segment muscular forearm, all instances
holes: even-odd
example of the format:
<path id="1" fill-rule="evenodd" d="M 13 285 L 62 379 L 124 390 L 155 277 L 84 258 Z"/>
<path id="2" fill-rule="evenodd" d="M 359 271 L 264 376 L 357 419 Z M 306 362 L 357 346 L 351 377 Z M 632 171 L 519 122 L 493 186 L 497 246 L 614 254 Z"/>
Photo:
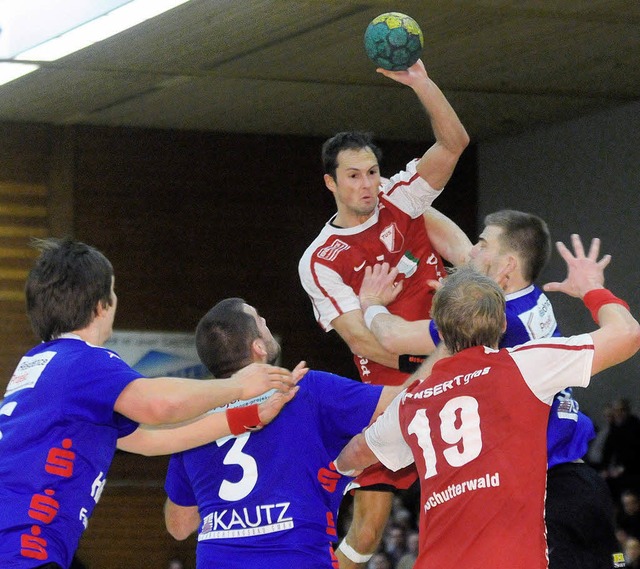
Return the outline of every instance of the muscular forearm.
<path id="1" fill-rule="evenodd" d="M 178 378 L 140 378 L 130 383 L 121 393 L 114 406 L 115 411 L 141 424 L 156 425 L 178 423 L 196 418 L 210 410 L 239 399 L 249 399 L 273 389 L 289 392 L 302 375 L 297 374 L 295 378 L 289 370 L 265 364 L 253 363 L 238 371 L 230 379 L 197 380 Z"/>
<path id="2" fill-rule="evenodd" d="M 436 141 L 452 153 L 459 156 L 463 152 L 470 140 L 467 132 L 455 111 L 438 86 L 430 78 L 425 81 L 416 82 L 413 89 L 428 114 Z"/>
<path id="3" fill-rule="evenodd" d="M 169 427 L 157 427 L 142 425 L 131 434 L 118 440 L 118 448 L 123 451 L 149 456 L 165 455 L 191 449 L 224 437 L 231 434 L 225 412 L 215 412 L 187 424 Z"/>
<path id="4" fill-rule="evenodd" d="M 365 328 L 366 332 L 361 333 L 357 335 L 353 334 L 346 334 L 343 338 L 349 347 L 353 354 L 380 364 L 393 369 L 398 369 L 398 354 L 385 349 L 370 331 Z"/>
<path id="5" fill-rule="evenodd" d="M 390 352 L 381 345 L 365 324 L 361 310 L 355 310 L 343 314 L 332 321 L 332 326 L 349 347 L 353 354 L 357 355 L 393 369 L 398 369 L 398 354 Z"/>
<path id="6" fill-rule="evenodd" d="M 470 139 L 455 111 L 439 88 L 432 80 L 428 79 L 416 82 L 413 86 L 414 91 L 427 112 L 437 142 L 427 151 L 418 164 L 418 172 L 434 189 L 441 189 L 449 179 L 460 156 L 469 143 Z"/>
<path id="7" fill-rule="evenodd" d="M 408 321 L 396 315 L 383 313 L 375 316 L 372 320 L 370 328 L 375 337 L 385 349 L 391 352 L 401 354 L 415 354 L 426 355 L 431 353 L 435 348 L 429 332 L 429 320 Z"/>
<path id="8" fill-rule="evenodd" d="M 592 365 L 592 375 L 628 359 L 638 352 L 640 348 L 640 325 L 627 309 L 619 304 L 605 304 L 599 309 L 598 314 L 600 329 L 591 334 L 595 347 Z"/>
<path id="9" fill-rule="evenodd" d="M 360 433 L 353 438 L 345 447 L 334 462 L 338 471 L 342 473 L 347 473 L 353 471 L 359 471 L 379 461 L 367 444 L 364 434 Z"/>
<path id="10" fill-rule="evenodd" d="M 187 421 L 196 418 L 210 410 L 242 397 L 242 390 L 234 380 L 197 380 L 178 378 L 141 378 L 129 384 L 116 401 L 115 410 L 120 413 L 142 424 L 157 425 Z"/>

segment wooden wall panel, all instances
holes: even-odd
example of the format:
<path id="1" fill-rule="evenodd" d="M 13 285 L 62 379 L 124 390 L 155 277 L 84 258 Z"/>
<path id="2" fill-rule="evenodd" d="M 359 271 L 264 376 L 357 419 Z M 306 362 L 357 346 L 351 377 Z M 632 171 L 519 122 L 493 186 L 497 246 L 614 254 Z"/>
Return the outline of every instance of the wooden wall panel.
<path id="1" fill-rule="evenodd" d="M 24 352 L 33 345 L 36 340 L 25 315 L 23 288 L 27 272 L 36 253 L 29 245 L 30 238 L 47 236 L 49 217 L 47 212 L 49 196 L 48 187 L 52 141 L 56 134 L 56 129 L 42 125 L 0 124 L 0 391 L 3 391 L 17 363 Z"/>

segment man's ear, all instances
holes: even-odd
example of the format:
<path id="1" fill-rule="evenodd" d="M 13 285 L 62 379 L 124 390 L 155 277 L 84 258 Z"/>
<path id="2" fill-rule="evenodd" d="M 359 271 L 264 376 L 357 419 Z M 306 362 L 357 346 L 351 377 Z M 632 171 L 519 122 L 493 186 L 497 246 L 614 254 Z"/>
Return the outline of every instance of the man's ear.
<path id="1" fill-rule="evenodd" d="M 254 360 L 263 360 L 267 357 L 267 352 L 266 347 L 264 341 L 260 338 L 255 338 L 251 344 L 251 349 L 252 355 Z"/>
<path id="2" fill-rule="evenodd" d="M 324 174 L 324 181 L 327 188 L 333 193 L 335 193 L 337 188 L 336 183 L 333 177 L 329 174 Z"/>
<path id="3" fill-rule="evenodd" d="M 94 316 L 96 317 L 100 317 L 111 307 L 107 304 L 105 304 L 102 300 L 99 300 L 94 310 Z"/>

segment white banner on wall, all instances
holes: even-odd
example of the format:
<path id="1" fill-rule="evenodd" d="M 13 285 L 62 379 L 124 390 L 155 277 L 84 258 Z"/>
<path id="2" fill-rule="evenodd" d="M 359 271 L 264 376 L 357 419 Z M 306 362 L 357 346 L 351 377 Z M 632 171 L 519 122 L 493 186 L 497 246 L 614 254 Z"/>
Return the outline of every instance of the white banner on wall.
<path id="1" fill-rule="evenodd" d="M 148 377 L 170 376 L 175 377 L 202 378 L 211 376 L 207 369 L 201 364 L 195 346 L 195 337 L 193 333 L 170 332 L 155 332 L 118 330 L 113 332 L 112 337 L 104 346 L 114 351 L 128 364 L 137 371 Z"/>

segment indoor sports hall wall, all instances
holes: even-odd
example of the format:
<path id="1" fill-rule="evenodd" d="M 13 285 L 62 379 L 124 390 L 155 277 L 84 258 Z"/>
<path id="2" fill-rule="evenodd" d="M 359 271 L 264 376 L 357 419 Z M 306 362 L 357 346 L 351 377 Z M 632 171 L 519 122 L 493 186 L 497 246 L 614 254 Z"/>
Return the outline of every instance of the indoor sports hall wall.
<path id="1" fill-rule="evenodd" d="M 571 233 L 578 233 L 585 239 L 599 237 L 602 241 L 602 252 L 612 254 L 613 260 L 606 272 L 606 285 L 628 302 L 635 317 L 640 316 L 640 103 L 634 103 L 588 117 L 552 126 L 511 138 L 478 144 L 480 225 L 484 215 L 494 210 L 509 207 L 537 213 L 548 222 L 553 240 L 567 241 Z M 624 396 L 632 400 L 634 412 L 640 413 L 640 354 L 630 360 L 597 376 L 592 385 L 587 390 L 578 389 L 575 394 L 582 407 L 593 419 L 602 424 L 601 408 L 614 397 Z M 595 326 L 580 301 L 555 293 L 550 295 L 560 325 L 564 334 L 593 330 Z M 564 278 L 564 264 L 554 248 L 553 260 L 540 279 L 540 283 Z"/>
<path id="2" fill-rule="evenodd" d="M 119 301 L 115 328 L 131 330 L 193 331 L 200 317 L 218 300 L 227 296 L 241 296 L 257 307 L 283 342 L 283 365 L 292 366 L 304 357 L 311 366 L 357 377 L 350 355 L 340 340 L 321 331 L 313 318 L 311 306 L 297 278 L 298 258 L 334 211 L 335 204 L 329 191 L 324 188 L 319 153 L 323 139 L 230 135 L 126 129 L 48 127 L 41 125 L 0 124 L 0 386 L 2 392 L 20 356 L 36 342 L 24 314 L 23 284 L 35 253 L 28 248 L 29 236 L 70 235 L 101 248 L 114 264 Z M 166 533 L 162 516 L 165 458 L 146 458 L 118 453 L 99 505 L 80 546 L 80 556 L 90 569 L 132 569 L 163 568 L 170 556 L 180 556 L 193 568 L 194 538 L 179 544 Z M 473 236 L 477 212 L 475 148 L 467 149 L 454 178 L 436 204 Z M 409 159 L 422 154 L 431 141 L 423 144 L 380 141 L 384 152 L 383 173 L 393 173 Z"/>

